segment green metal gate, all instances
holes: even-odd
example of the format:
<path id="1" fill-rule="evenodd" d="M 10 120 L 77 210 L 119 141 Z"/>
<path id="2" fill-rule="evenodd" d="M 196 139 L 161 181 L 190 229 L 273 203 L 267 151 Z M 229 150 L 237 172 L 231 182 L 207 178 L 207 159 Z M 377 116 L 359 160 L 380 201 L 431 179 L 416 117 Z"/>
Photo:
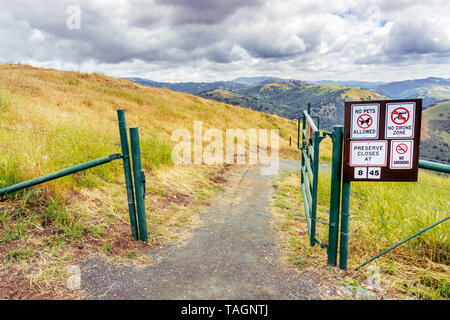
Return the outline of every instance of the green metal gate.
<path id="1" fill-rule="evenodd" d="M 298 137 L 297 146 L 301 151 L 301 187 L 309 238 L 311 247 L 318 243 L 323 248 L 327 248 L 328 259 L 328 263 L 335 266 L 337 262 L 339 212 L 341 181 L 342 153 L 342 146 L 343 126 L 335 126 L 332 132 L 323 131 L 319 130 L 320 118 L 311 115 L 311 108 L 309 103 L 307 110 L 303 110 L 303 114 L 298 120 Z M 331 170 L 331 188 L 330 209 L 329 222 L 317 219 L 317 199 L 319 172 L 319 148 L 321 141 L 328 136 L 333 140 L 333 150 Z M 327 225 L 329 228 L 327 244 L 320 241 L 316 238 L 316 223 Z"/>

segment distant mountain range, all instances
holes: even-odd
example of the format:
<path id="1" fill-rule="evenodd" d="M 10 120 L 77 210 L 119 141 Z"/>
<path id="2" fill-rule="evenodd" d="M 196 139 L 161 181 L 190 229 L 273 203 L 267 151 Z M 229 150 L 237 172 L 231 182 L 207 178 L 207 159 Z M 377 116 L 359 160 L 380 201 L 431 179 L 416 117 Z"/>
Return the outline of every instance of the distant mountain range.
<path id="1" fill-rule="evenodd" d="M 383 85 L 388 83 L 386 82 L 377 82 L 357 81 L 351 80 L 347 81 L 343 81 L 325 80 L 322 80 L 318 81 L 314 81 L 310 83 L 319 84 L 325 84 L 342 86 L 347 87 L 354 87 L 369 88 L 373 89 L 380 85 Z"/>
<path id="2" fill-rule="evenodd" d="M 248 88 L 250 85 L 243 83 L 231 81 L 204 82 L 185 82 L 181 83 L 159 82 L 154 81 L 140 78 L 124 78 L 139 84 L 160 88 L 166 88 L 171 90 L 176 91 L 194 94 L 199 94 L 203 92 L 218 89 L 236 90 Z"/>
<path id="3" fill-rule="evenodd" d="M 431 77 L 424 79 L 409 80 L 389 83 L 380 85 L 374 88 L 378 92 L 395 99 L 412 98 L 422 98 L 424 106 L 427 107 L 437 102 L 450 99 L 450 79 Z"/>
<path id="4" fill-rule="evenodd" d="M 390 82 L 345 81 L 325 80 L 311 82 L 301 81 L 301 82 L 318 85 L 331 85 L 343 87 L 355 87 L 374 92 L 386 97 L 394 99 L 413 98 L 423 98 L 425 108 L 437 102 L 450 99 L 450 79 L 434 77 L 428 77 L 430 78 Z M 261 77 L 242 77 L 229 81 L 203 82 L 182 82 L 178 83 L 160 82 L 139 78 L 125 78 L 129 80 L 145 85 L 162 88 L 163 87 L 176 91 L 186 92 L 193 94 L 200 94 L 211 90 L 222 89 L 233 91 L 242 94 L 242 91 L 250 88 L 273 83 L 294 82 L 299 80 L 271 77 L 259 76 Z"/>
<path id="5" fill-rule="evenodd" d="M 261 76 L 262 77 L 243 77 L 228 81 L 204 82 L 186 82 L 178 83 L 160 82 L 139 78 L 125 78 L 139 84 L 189 93 L 229 104 L 238 105 L 256 110 L 279 115 L 291 119 L 298 117 L 309 101 L 314 112 L 322 117 L 322 127 L 328 128 L 333 124 L 343 122 L 343 106 L 345 100 L 423 98 L 424 109 L 440 101 L 450 100 L 450 79 L 431 77 L 424 79 L 420 79 L 392 82 L 336 81 L 332 80 L 324 80 L 312 82 Z"/>
<path id="6" fill-rule="evenodd" d="M 276 114 L 283 117 L 291 119 L 297 118 L 307 106 L 307 103 L 311 103 L 312 113 L 320 117 L 320 128 L 329 129 L 334 125 L 343 123 L 343 115 L 344 101 L 418 98 L 422 98 L 425 111 L 423 114 L 422 151 L 429 159 L 449 162 L 450 120 L 450 79 L 431 77 L 424 79 L 419 79 L 385 83 L 384 82 L 344 81 L 325 80 L 310 82 L 272 77 L 243 77 L 228 81 L 171 83 L 167 82 L 159 82 L 138 78 L 125 78 L 139 84 L 189 93 L 205 98 L 229 104 L 236 105 L 267 113 Z"/>
<path id="7" fill-rule="evenodd" d="M 321 117 L 321 128 L 329 128 L 334 124 L 343 123 L 343 108 L 345 99 L 358 100 L 365 99 L 372 100 L 385 98 L 377 93 L 368 91 L 358 88 L 349 88 L 337 86 L 325 85 L 316 85 L 294 80 L 277 83 L 264 84 L 255 86 L 237 91 L 218 89 L 200 93 L 199 96 L 231 104 L 238 105 L 260 111 L 279 115 L 291 119 L 297 118 L 307 106 L 307 103 L 311 103 L 312 113 Z"/>

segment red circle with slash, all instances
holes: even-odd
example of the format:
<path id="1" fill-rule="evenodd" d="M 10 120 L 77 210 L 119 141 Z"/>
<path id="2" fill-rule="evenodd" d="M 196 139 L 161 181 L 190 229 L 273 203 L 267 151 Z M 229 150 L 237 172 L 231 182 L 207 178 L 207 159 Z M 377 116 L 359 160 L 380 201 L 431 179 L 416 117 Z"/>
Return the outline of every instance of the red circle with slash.
<path id="1" fill-rule="evenodd" d="M 405 154 L 408 150 L 408 148 L 406 144 L 402 143 L 396 146 L 396 152 L 399 154 Z"/>
<path id="2" fill-rule="evenodd" d="M 394 109 L 392 113 L 391 114 L 391 119 L 394 123 L 398 125 L 402 125 L 406 123 L 409 119 L 410 115 L 409 111 L 405 108 L 404 107 L 401 107 Z M 394 115 L 396 115 L 395 119 L 394 116 Z"/>
<path id="3" fill-rule="evenodd" d="M 372 125 L 373 121 L 372 117 L 370 115 L 366 114 L 361 114 L 357 119 L 357 124 L 360 128 L 365 129 L 369 128 Z M 369 117 L 365 119 L 363 117 Z"/>

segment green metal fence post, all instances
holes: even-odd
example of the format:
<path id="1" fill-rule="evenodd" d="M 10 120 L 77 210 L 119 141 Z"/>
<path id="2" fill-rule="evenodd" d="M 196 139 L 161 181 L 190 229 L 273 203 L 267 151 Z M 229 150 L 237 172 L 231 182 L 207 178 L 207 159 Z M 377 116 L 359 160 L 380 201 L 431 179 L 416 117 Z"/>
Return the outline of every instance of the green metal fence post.
<path id="1" fill-rule="evenodd" d="M 341 217 L 341 226 L 340 249 L 340 256 L 339 265 L 340 269 L 347 269 L 348 255 L 348 248 L 349 226 L 350 199 L 350 181 L 344 181 L 342 185 L 342 194 Z"/>
<path id="2" fill-rule="evenodd" d="M 127 132 L 126 127 L 125 112 L 121 109 L 117 110 L 119 129 L 121 144 L 122 155 L 126 188 L 127 192 L 128 206 L 130 219 L 131 231 L 133 237 L 137 240 L 138 238 L 138 230 L 136 216 L 135 198 L 134 196 L 132 176 L 131 169 L 130 157 Z"/>
<path id="3" fill-rule="evenodd" d="M 139 237 L 141 241 L 146 242 L 148 241 L 146 218 L 145 201 L 145 176 L 142 170 L 141 165 L 140 148 L 138 127 L 130 127 L 130 136 L 132 156 L 133 170 L 134 182 L 136 201 L 137 214 L 139 227 Z"/>
<path id="4" fill-rule="evenodd" d="M 343 126 L 334 126 L 332 139 L 333 143 L 331 173 L 331 188 L 330 203 L 329 226 L 329 232 L 327 253 L 328 257 L 328 264 L 335 266 L 337 265 L 338 234 L 339 230 L 339 218 L 340 204 L 341 182 L 342 156 L 342 148 Z"/>

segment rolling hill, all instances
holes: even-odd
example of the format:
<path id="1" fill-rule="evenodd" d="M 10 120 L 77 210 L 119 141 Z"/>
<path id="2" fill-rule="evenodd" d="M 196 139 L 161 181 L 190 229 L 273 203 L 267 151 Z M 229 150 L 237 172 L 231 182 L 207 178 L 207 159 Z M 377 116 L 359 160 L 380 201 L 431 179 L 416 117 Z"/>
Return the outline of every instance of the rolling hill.
<path id="1" fill-rule="evenodd" d="M 300 81 L 287 81 L 280 83 L 273 83 L 256 86 L 250 88 L 237 91 L 223 90 L 214 90 L 198 94 L 202 97 L 245 107 L 256 110 L 279 115 L 291 119 L 297 118 L 306 107 L 308 102 L 311 104 L 313 114 L 321 117 L 321 127 L 329 129 L 332 125 L 343 123 L 343 109 L 345 100 L 373 100 L 386 98 L 379 94 L 358 88 L 352 88 L 329 85 L 313 85 Z"/>
<path id="2" fill-rule="evenodd" d="M 279 83 L 289 81 L 291 80 L 274 77 L 259 76 L 261 77 L 240 77 L 230 81 L 202 82 L 181 82 L 177 83 L 167 82 L 159 82 L 136 77 L 127 77 L 122 79 L 131 81 L 143 85 L 161 88 L 166 88 L 175 91 L 184 92 L 194 94 L 201 94 L 201 93 L 218 89 L 227 90 L 238 92 L 255 86 L 273 83 Z"/>
<path id="3" fill-rule="evenodd" d="M 450 142 L 450 100 L 435 103 L 423 112 L 422 123 L 421 148 L 421 157 L 431 160 L 450 163 L 450 150 L 449 146 Z"/>
<path id="4" fill-rule="evenodd" d="M 332 85 L 325 85 L 312 84 L 296 80 L 291 80 L 273 77 L 242 77 L 230 81 L 173 83 L 152 81 L 139 78 L 125 78 L 131 81 L 144 85 L 160 88 L 166 88 L 176 91 L 192 93 L 204 98 L 247 108 L 254 110 L 277 115 L 290 119 L 296 119 L 306 107 L 307 103 L 311 103 L 314 114 L 320 116 L 322 128 L 330 129 L 333 124 L 343 123 L 343 101 L 350 100 L 372 99 L 373 100 L 386 98 L 384 96 L 376 92 L 355 87 Z"/>
<path id="5" fill-rule="evenodd" d="M 240 77 L 233 80 L 232 81 L 232 82 L 245 84 L 249 86 L 254 86 L 267 84 L 272 83 L 278 83 L 295 80 L 293 79 L 285 79 L 276 77 L 264 76 L 260 76 L 256 77 Z"/>

